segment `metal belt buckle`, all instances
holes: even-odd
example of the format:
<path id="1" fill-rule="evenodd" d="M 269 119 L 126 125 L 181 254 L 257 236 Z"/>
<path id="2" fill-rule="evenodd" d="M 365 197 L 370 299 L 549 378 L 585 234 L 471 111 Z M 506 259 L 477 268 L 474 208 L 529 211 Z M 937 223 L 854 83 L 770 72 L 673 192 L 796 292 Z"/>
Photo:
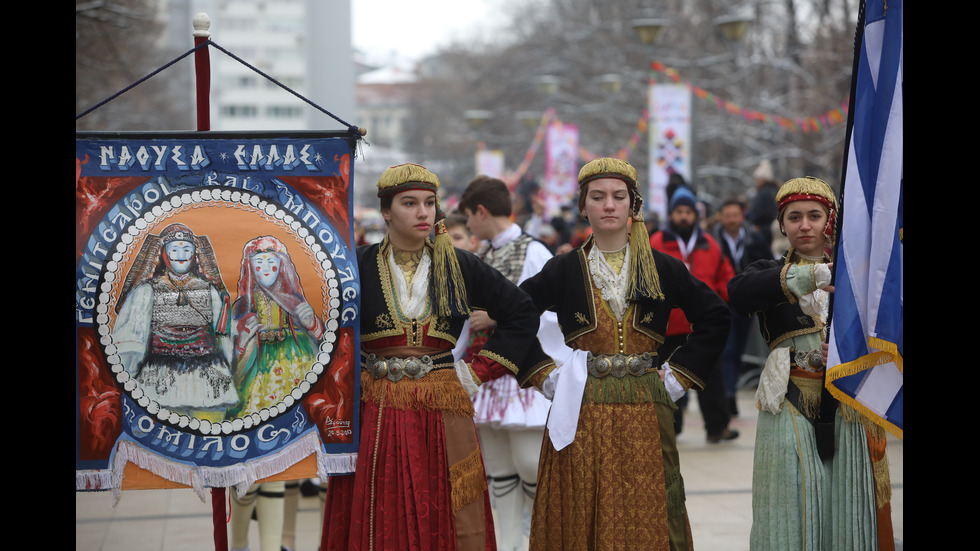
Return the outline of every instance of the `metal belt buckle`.
<path id="1" fill-rule="evenodd" d="M 611 356 L 612 367 L 609 374 L 617 378 L 622 378 L 627 372 L 627 357 L 619 354 Z"/>
<path id="2" fill-rule="evenodd" d="M 388 364 L 386 360 L 378 357 L 374 354 L 369 354 L 366 358 L 366 368 L 373 378 L 379 379 L 382 378 L 386 378 L 388 374 Z"/>
<path id="3" fill-rule="evenodd" d="M 602 355 L 594 356 L 590 351 L 587 356 L 587 366 L 589 373 L 596 377 L 603 377 L 609 374 L 612 368 L 612 361 L 610 357 Z"/>
<path id="4" fill-rule="evenodd" d="M 405 360 L 404 371 L 405 375 L 415 379 L 420 378 L 426 374 L 432 369 L 433 365 L 432 359 L 427 355 L 420 358 L 409 358 Z"/>
<path id="5" fill-rule="evenodd" d="M 617 378 L 621 378 L 627 375 L 640 376 L 646 373 L 653 364 L 653 356 L 648 352 L 641 354 L 628 355 L 616 354 L 594 356 L 590 351 L 587 358 L 588 373 L 600 378 L 609 375 Z"/>
<path id="6" fill-rule="evenodd" d="M 627 363 L 627 369 L 629 373 L 635 376 L 640 376 L 646 373 L 653 365 L 653 357 L 649 352 L 645 352 L 641 355 L 633 355 L 628 358 Z"/>
<path id="7" fill-rule="evenodd" d="M 366 366 L 372 377 L 377 379 L 386 378 L 393 382 L 397 382 L 406 377 L 413 379 L 419 379 L 433 369 L 433 362 L 431 357 L 427 355 L 420 358 L 385 358 L 379 357 L 374 354 L 369 354 L 366 359 Z"/>
<path id="8" fill-rule="evenodd" d="M 800 368 L 811 373 L 819 373 L 824 369 L 824 365 L 822 359 L 821 351 L 808 351 L 796 350 L 794 354 L 794 363 Z"/>

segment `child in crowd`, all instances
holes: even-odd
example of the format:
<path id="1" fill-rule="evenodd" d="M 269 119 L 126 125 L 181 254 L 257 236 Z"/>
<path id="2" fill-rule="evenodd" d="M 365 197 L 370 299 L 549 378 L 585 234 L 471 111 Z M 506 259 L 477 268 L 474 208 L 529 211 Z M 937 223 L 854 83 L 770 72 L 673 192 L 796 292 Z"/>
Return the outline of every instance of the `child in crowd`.
<path id="1" fill-rule="evenodd" d="M 466 225 L 467 217 L 455 210 L 445 218 L 445 225 L 454 247 L 465 250 L 472 253 L 476 253 L 480 247 L 480 242 L 472 233 Z"/>

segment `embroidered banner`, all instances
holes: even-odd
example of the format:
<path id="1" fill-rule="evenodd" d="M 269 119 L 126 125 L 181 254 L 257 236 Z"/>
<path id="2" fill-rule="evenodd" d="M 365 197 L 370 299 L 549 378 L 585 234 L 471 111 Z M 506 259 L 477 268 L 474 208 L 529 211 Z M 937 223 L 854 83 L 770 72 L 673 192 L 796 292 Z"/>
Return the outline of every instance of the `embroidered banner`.
<path id="1" fill-rule="evenodd" d="M 475 155 L 476 175 L 485 175 L 498 179 L 504 177 L 504 152 L 501 150 L 496 150 L 478 149 Z"/>
<path id="2" fill-rule="evenodd" d="M 675 173 L 680 174 L 688 182 L 692 182 L 691 165 L 691 92 L 682 85 L 653 84 L 650 89 L 649 102 L 650 122 L 649 126 L 650 138 L 649 152 L 650 156 L 650 177 L 646 208 L 658 214 L 663 221 L 667 216 L 667 208 L 666 189 L 670 176 Z"/>
<path id="3" fill-rule="evenodd" d="M 579 130 L 576 125 L 566 124 L 556 121 L 549 124 L 546 134 L 546 161 L 543 190 L 545 205 L 545 211 L 549 217 L 560 211 L 561 206 L 574 202 L 578 190 L 577 179 L 579 167 L 578 158 Z"/>
<path id="4" fill-rule="evenodd" d="M 76 134 L 76 489 L 120 489 L 125 462 L 132 462 L 167 479 L 197 488 L 244 485 L 283 471 L 305 457 L 316 453 L 319 475 L 352 471 L 356 455 L 358 375 L 357 361 L 359 283 L 352 244 L 352 203 L 353 145 L 345 135 L 293 134 L 282 137 L 209 134 Z"/>

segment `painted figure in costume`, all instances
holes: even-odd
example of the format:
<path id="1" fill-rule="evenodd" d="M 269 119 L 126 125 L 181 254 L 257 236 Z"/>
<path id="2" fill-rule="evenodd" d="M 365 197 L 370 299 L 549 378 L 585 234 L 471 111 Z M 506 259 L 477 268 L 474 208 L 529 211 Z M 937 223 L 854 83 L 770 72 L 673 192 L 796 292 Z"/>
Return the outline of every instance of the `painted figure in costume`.
<path id="1" fill-rule="evenodd" d="M 223 420 L 227 409 L 238 404 L 239 400 L 231 377 L 230 364 L 232 352 L 228 298 L 209 239 L 205 236 L 197 236 L 184 224 L 175 223 L 167 226 L 157 235 L 148 235 L 129 272 L 117 304 L 118 315 L 113 331 L 113 338 L 127 371 L 140 386 L 146 396 L 171 411 L 213 421 Z"/>
<path id="2" fill-rule="evenodd" d="M 729 328 L 728 307 L 714 291 L 692 275 L 681 261 L 652 249 L 642 217 L 642 200 L 636 186 L 636 170 L 627 162 L 609 157 L 588 162 L 579 172 L 580 208 L 593 228 L 593 236 L 580 247 L 550 260 L 541 271 L 521 284 L 540 311 L 554 310 L 571 353 L 548 366 L 529 365 L 517 377 L 522 386 L 535 385 L 553 400 L 542 448 L 530 540 L 530 550 L 680 550 L 693 548 L 673 424 L 674 403 L 689 388 L 701 389 L 725 343 Z M 656 353 L 664 341 L 670 312 L 677 307 L 683 311 L 693 328 L 686 342 L 665 359 Z"/>
<path id="3" fill-rule="evenodd" d="M 822 354 L 828 311 L 832 261 L 828 253 L 834 238 L 837 203 L 831 188 L 822 180 L 809 177 L 788 180 L 776 193 L 779 228 L 791 244 L 783 260 L 758 260 L 729 282 L 730 303 L 739 315 L 758 314 L 762 334 L 771 349 L 757 392 L 759 410 L 753 469 L 753 519 L 750 548 L 756 550 L 894 549 L 890 517 L 890 492 L 883 430 L 856 411 L 835 401 L 824 389 L 825 358 Z M 823 433 L 833 442 L 828 453 L 817 448 Z"/>
<path id="4" fill-rule="evenodd" d="M 250 241 L 244 246 L 237 298 L 232 309 L 236 349 L 235 383 L 242 398 L 241 406 L 229 411 L 229 417 L 243 416 L 274 406 L 303 380 L 314 361 L 325 328 L 304 295 L 296 269 L 284 244 L 275 237 L 265 236 Z"/>
<path id="5" fill-rule="evenodd" d="M 470 399 L 480 383 L 514 372 L 530 357 L 540 360 L 543 355 L 535 337 L 539 317 L 528 297 L 512 283 L 470 253 L 453 248 L 438 208 L 438 177 L 419 165 L 407 164 L 388 168 L 377 183 L 388 234 L 381 243 L 357 248 L 361 287 L 361 429 L 355 475 L 331 477 L 325 507 L 322 550 L 494 550 L 496 546 L 487 485 Z M 453 361 L 452 350 L 473 309 L 483 309 L 498 322 L 495 331 L 471 363 Z M 428 238 L 435 227 L 435 241 Z"/>
<path id="6" fill-rule="evenodd" d="M 303 380 L 315 359 L 325 326 L 306 299 L 295 267 L 284 244 L 274 236 L 263 236 L 250 241 L 244 246 L 237 298 L 232 309 L 236 348 L 235 384 L 242 399 L 241 405 L 228 412 L 229 418 L 248 415 L 276 405 Z M 231 525 L 231 545 L 233 551 L 248 550 L 248 526 L 254 510 L 259 522 L 260 547 L 261 551 L 277 551 L 281 549 L 285 514 L 285 481 L 276 481 L 253 485 L 243 497 L 232 492 Z"/>

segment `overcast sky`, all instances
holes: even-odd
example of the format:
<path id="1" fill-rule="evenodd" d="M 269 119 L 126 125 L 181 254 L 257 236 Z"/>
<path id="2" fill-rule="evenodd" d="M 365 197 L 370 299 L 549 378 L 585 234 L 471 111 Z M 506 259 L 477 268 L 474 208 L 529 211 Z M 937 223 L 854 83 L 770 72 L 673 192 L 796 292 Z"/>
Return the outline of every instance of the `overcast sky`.
<path id="1" fill-rule="evenodd" d="M 384 63 L 393 59 L 409 64 L 435 52 L 437 47 L 446 45 L 455 40 L 465 40 L 489 36 L 492 31 L 500 27 L 507 18 L 498 12 L 508 4 L 509 0 L 352 0 L 352 40 L 354 46 L 367 54 L 369 61 L 375 63 Z"/>

